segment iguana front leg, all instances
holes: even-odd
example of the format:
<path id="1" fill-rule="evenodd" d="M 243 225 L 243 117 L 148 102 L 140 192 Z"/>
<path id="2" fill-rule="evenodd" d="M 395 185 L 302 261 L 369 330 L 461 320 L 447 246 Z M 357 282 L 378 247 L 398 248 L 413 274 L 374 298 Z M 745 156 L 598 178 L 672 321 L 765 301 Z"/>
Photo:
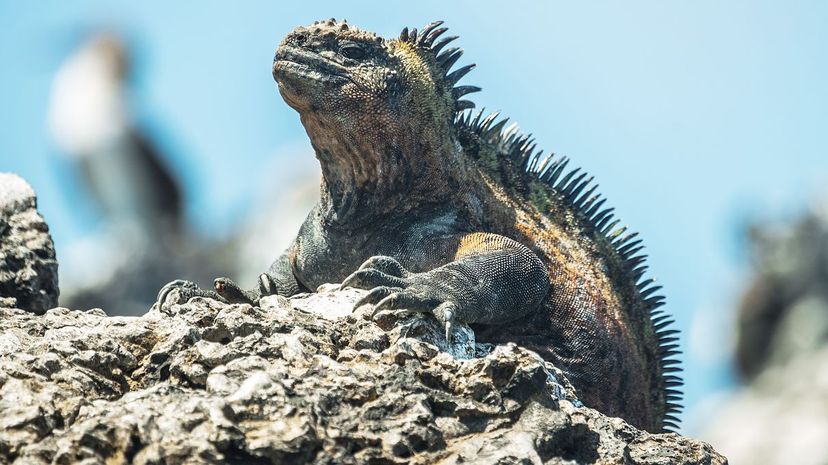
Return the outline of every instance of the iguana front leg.
<path id="1" fill-rule="evenodd" d="M 549 291 L 550 283 L 545 265 L 528 247 L 502 236 L 483 232 L 434 238 L 413 254 L 432 263 L 439 254 L 454 260 L 426 272 L 410 273 L 395 258 L 382 256 L 371 257 L 342 283 L 342 287 L 354 287 L 372 290 L 355 305 L 375 304 L 373 316 L 384 311 L 408 313 L 414 311 L 431 313 L 445 325 L 447 340 L 454 322 L 493 324 L 505 322 L 519 318 L 539 308 L 542 301 Z M 399 257 L 404 260 L 411 261 L 409 257 Z"/>
<path id="2" fill-rule="evenodd" d="M 248 290 L 244 290 L 230 278 L 221 277 L 214 280 L 214 290 L 201 289 L 194 282 L 183 280 L 175 280 L 162 287 L 157 298 L 158 309 L 164 309 L 175 303 L 183 303 L 194 297 L 207 297 L 227 303 L 248 303 L 255 306 L 261 297 L 276 294 L 288 296 L 301 292 L 301 287 L 294 276 L 289 260 L 289 256 L 287 252 L 273 262 L 268 270 L 259 276 L 258 287 Z M 177 298 L 174 302 L 169 301 L 173 291 L 177 291 Z"/>

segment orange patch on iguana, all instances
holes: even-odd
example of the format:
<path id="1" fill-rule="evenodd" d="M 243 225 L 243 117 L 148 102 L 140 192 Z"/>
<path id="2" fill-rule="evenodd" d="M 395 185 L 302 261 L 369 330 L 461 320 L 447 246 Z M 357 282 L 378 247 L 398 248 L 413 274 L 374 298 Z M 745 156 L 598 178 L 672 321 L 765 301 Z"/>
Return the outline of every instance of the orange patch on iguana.
<path id="1" fill-rule="evenodd" d="M 454 255 L 454 261 L 463 257 L 491 251 L 497 251 L 506 249 L 504 237 L 495 234 L 478 232 L 464 235 L 459 239 L 459 243 Z"/>
<path id="2" fill-rule="evenodd" d="M 595 316 L 604 320 L 625 323 L 628 317 L 621 312 L 627 302 L 622 302 L 622 297 L 628 294 L 627 290 L 622 290 L 605 269 L 618 268 L 621 264 L 610 262 L 615 253 L 611 244 L 605 243 L 606 239 L 596 234 L 589 234 L 583 230 L 583 223 L 571 213 L 548 212 L 544 213 L 529 201 L 510 195 L 487 175 L 481 172 L 481 178 L 493 197 L 491 204 L 502 204 L 515 215 L 509 222 L 511 227 L 504 228 L 505 221 L 500 217 L 491 218 L 490 224 L 500 226 L 498 233 L 522 243 L 536 252 L 547 265 L 552 287 L 565 295 L 564 300 L 573 301 L 577 298 L 584 298 L 606 309 L 605 313 Z M 629 328 L 624 324 L 620 324 L 618 330 L 622 334 L 629 333 Z"/>

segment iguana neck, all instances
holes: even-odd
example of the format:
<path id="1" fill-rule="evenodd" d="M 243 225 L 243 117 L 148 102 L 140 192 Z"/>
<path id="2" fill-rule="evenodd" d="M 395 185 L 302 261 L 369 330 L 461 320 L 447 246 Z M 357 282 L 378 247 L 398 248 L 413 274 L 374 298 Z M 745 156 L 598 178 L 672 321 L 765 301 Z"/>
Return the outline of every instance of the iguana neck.
<path id="1" fill-rule="evenodd" d="M 320 204 L 326 222 L 349 228 L 362 226 L 383 217 L 431 204 L 443 204 L 455 199 L 461 176 L 465 173 L 458 144 L 454 143 L 448 126 L 441 131 L 430 131 L 428 138 L 414 126 L 409 126 L 407 132 L 399 129 L 396 125 L 367 124 L 342 130 L 343 125 L 326 124 L 325 120 L 305 113 L 301 118 L 321 165 L 323 175 Z"/>

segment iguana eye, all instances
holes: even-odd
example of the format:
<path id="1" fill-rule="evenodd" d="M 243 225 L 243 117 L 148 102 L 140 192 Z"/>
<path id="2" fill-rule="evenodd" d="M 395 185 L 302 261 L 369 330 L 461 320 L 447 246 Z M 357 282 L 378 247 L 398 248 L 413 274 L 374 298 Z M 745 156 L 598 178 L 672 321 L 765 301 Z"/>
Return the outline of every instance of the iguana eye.
<path id="1" fill-rule="evenodd" d="M 364 58 L 366 54 L 365 50 L 360 46 L 354 43 L 343 43 L 340 48 L 340 53 L 346 58 L 357 60 Z"/>

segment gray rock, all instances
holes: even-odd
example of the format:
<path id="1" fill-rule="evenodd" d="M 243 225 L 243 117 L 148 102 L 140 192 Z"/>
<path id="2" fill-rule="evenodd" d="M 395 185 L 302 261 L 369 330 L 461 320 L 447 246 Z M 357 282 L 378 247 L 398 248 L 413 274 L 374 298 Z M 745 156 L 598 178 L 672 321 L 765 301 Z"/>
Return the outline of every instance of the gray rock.
<path id="1" fill-rule="evenodd" d="M 223 304 L 199 297 L 164 314 L 154 309 L 140 317 L 108 317 L 100 310 L 80 311 L 56 308 L 39 317 L 19 310 L 0 309 L 0 463 L 171 464 L 231 463 L 406 464 L 578 464 L 725 464 L 726 460 L 705 444 L 673 434 L 650 434 L 580 405 L 570 384 L 559 370 L 534 353 L 514 345 L 478 347 L 467 340 L 454 340 L 454 346 L 481 356 L 460 359 L 439 349 L 448 346 L 438 322 L 420 314 L 393 324 L 388 332 L 367 318 L 368 307 L 349 313 L 340 310 L 362 295 L 357 290 L 329 291 L 295 298 L 267 297 L 259 306 Z"/>
<path id="2" fill-rule="evenodd" d="M 31 186 L 18 176 L 8 173 L 0 173 L 0 307 L 15 307 L 37 313 L 42 313 L 46 310 L 56 306 L 59 292 L 57 264 L 54 247 L 47 224 L 36 209 L 36 196 Z"/>
<path id="3" fill-rule="evenodd" d="M 751 251 L 754 273 L 740 306 L 737 325 L 738 332 L 736 358 L 745 385 L 728 396 L 701 434 L 723 451 L 736 463 L 763 465 L 822 465 L 828 463 L 828 340 L 828 198 L 801 217 L 789 222 L 760 224 L 752 229 Z"/>
<path id="4" fill-rule="evenodd" d="M 775 364 L 764 370 L 747 386 L 728 398 L 723 408 L 719 409 L 702 435 L 727 454 L 734 463 L 757 465 L 823 465 L 828 463 L 828 449 L 825 442 L 828 437 L 828 346 L 816 351 L 801 354 L 785 365 Z"/>

